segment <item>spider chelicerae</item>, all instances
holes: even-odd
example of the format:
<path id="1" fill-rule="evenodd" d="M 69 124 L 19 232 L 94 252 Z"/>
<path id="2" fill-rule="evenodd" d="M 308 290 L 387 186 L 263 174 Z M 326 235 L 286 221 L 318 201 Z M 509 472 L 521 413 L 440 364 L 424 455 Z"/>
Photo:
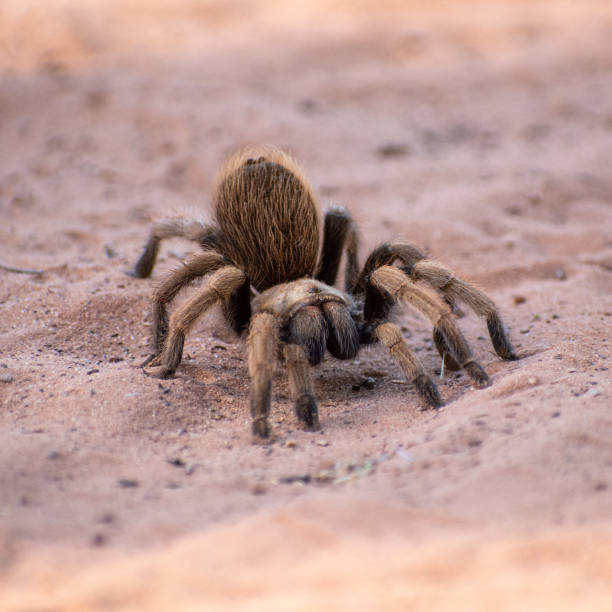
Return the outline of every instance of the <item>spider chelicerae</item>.
<path id="1" fill-rule="evenodd" d="M 494 349 L 501 358 L 512 361 L 517 358 L 492 299 L 424 254 L 417 247 L 401 242 L 383 244 L 372 251 L 360 269 L 358 261 L 358 231 L 348 212 L 343 207 L 331 207 L 324 216 L 322 233 L 318 201 L 298 165 L 288 154 L 274 148 L 239 152 L 228 160 L 219 176 L 213 202 L 214 221 L 209 224 L 183 218 L 170 218 L 154 224 L 144 251 L 130 274 L 143 279 L 151 274 L 162 239 L 179 236 L 197 242 L 202 250 L 188 256 L 181 267 L 169 273 L 155 290 L 153 305 L 153 354 L 142 366 L 150 365 L 152 375 L 164 378 L 172 376 L 182 359 L 185 337 L 196 321 L 214 304 L 220 303 L 227 323 L 239 334 L 248 334 L 248 368 L 251 379 L 250 404 L 253 434 L 260 438 L 270 437 L 269 417 L 272 379 L 279 361 L 286 363 L 297 417 L 307 429 L 319 429 L 318 411 L 309 368 L 322 360 L 326 350 L 337 359 L 353 359 L 363 345 L 379 342 L 387 348 L 427 405 L 438 408 L 442 402 L 436 386 L 404 339 L 399 328 L 388 320 L 393 306 L 400 301 L 414 308 L 432 322 L 434 342 L 448 370 L 463 369 L 477 387 L 487 386 L 489 378 L 472 353 L 452 314 L 459 301 L 468 305 L 478 315 L 485 318 Z M 198 278 L 208 276 L 205 285 L 169 315 L 167 309 L 181 289 Z M 334 287 L 343 253 L 345 257 L 344 291 Z M 429 285 L 434 291 L 423 290 L 421 284 Z"/>

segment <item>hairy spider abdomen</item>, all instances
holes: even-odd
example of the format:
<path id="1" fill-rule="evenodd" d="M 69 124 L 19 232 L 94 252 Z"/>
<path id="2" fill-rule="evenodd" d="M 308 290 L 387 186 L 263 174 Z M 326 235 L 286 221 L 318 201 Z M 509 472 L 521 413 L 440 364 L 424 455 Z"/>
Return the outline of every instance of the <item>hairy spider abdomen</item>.
<path id="1" fill-rule="evenodd" d="M 215 210 L 220 232 L 218 239 L 221 251 L 234 264 L 245 271 L 251 283 L 257 290 L 262 291 L 277 284 L 312 276 L 316 267 L 319 244 L 319 214 L 318 205 L 306 180 L 290 157 L 279 151 L 262 151 L 262 156 L 255 158 L 254 154 L 246 152 L 234 156 L 228 163 L 221 175 L 215 198 Z"/>

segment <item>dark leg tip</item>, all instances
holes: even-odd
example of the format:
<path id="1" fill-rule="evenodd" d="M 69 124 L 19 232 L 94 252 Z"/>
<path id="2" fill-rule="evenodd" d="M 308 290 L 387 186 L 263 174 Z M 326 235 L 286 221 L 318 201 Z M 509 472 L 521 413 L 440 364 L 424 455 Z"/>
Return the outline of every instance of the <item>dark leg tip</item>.
<path id="1" fill-rule="evenodd" d="M 153 378 L 164 379 L 172 378 L 177 370 L 161 366 L 162 367 L 157 368 L 152 370 L 148 370 L 143 368 L 143 372 L 148 376 Z"/>
<path id="2" fill-rule="evenodd" d="M 135 268 L 133 269 L 124 271 L 125 275 L 135 278 L 139 278 L 140 279 L 145 278 L 148 276 L 143 274 L 142 274 Z"/>
<path id="3" fill-rule="evenodd" d="M 313 396 L 309 395 L 302 395 L 297 400 L 295 404 L 295 411 L 299 420 L 308 430 L 313 431 L 320 429 L 317 404 Z"/>
<path id="4" fill-rule="evenodd" d="M 487 325 L 493 346 L 497 354 L 504 360 L 517 360 L 518 358 L 507 336 L 501 321 L 497 315 L 490 315 L 487 319 Z"/>
<path id="5" fill-rule="evenodd" d="M 266 417 L 261 417 L 253 420 L 252 425 L 252 431 L 255 441 L 269 440 L 271 433 L 271 429 Z"/>
<path id="6" fill-rule="evenodd" d="M 139 367 L 144 368 L 149 365 L 154 365 L 152 366 L 160 365 L 160 361 L 161 353 L 159 352 L 154 352 L 148 357 L 139 366 Z"/>
<path id="7" fill-rule="evenodd" d="M 464 365 L 464 369 L 472 380 L 475 387 L 480 388 L 486 388 L 489 384 L 489 378 L 485 371 L 476 361 L 471 361 Z"/>
<path id="8" fill-rule="evenodd" d="M 414 383 L 419 393 L 428 406 L 435 408 L 440 408 L 443 404 L 442 399 L 441 399 L 437 388 L 434 382 L 425 374 L 421 374 L 415 379 Z"/>

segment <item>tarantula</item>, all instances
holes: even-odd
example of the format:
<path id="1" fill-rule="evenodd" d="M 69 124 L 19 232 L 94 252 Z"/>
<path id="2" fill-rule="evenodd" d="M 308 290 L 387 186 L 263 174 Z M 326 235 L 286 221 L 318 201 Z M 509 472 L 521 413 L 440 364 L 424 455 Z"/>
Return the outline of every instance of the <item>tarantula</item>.
<path id="1" fill-rule="evenodd" d="M 296 162 L 281 150 L 265 149 L 235 154 L 220 172 L 213 202 L 215 222 L 209 225 L 177 217 L 154 224 L 147 243 L 131 274 L 142 279 L 151 274 L 163 238 L 182 237 L 198 242 L 202 250 L 187 257 L 182 266 L 167 275 L 155 291 L 153 305 L 153 355 L 144 363 L 159 367 L 152 374 L 164 379 L 173 375 L 182 358 L 185 337 L 198 318 L 217 302 L 221 304 L 226 321 L 239 335 L 248 331 L 248 368 L 251 378 L 250 405 L 253 435 L 266 439 L 271 434 L 268 420 L 271 398 L 271 381 L 280 355 L 288 370 L 297 418 L 310 430 L 319 428 L 318 410 L 308 367 L 320 363 L 326 350 L 336 359 L 353 359 L 361 346 L 379 342 L 385 345 L 428 406 L 439 407 L 442 403 L 436 386 L 395 325 L 387 320 L 395 303 L 404 302 L 422 313 L 433 324 L 433 339 L 445 365 L 450 370 L 464 369 L 477 388 L 487 386 L 489 378 L 472 354 L 451 313 L 459 300 L 465 303 L 486 320 L 493 347 L 501 359 L 517 359 L 493 300 L 440 264 L 430 260 L 417 248 L 407 243 L 385 243 L 372 251 L 361 270 L 358 265 L 358 231 L 347 210 L 333 206 L 324 217 L 321 246 L 319 204 Z M 210 274 L 206 284 L 168 317 L 167 307 L 186 284 Z M 344 292 L 334 287 L 343 252 L 345 256 Z M 443 299 L 419 287 L 418 281 L 431 285 Z"/>

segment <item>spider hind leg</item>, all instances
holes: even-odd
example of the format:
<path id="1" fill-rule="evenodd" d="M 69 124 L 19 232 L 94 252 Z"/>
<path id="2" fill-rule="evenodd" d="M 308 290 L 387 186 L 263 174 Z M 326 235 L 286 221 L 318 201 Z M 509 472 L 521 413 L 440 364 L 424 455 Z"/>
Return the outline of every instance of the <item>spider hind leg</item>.
<path id="1" fill-rule="evenodd" d="M 145 278 L 150 276 L 156 261 L 162 241 L 168 238 L 178 237 L 198 242 L 204 249 L 217 248 L 216 231 L 210 226 L 205 225 L 199 221 L 186 219 L 182 217 L 176 217 L 162 220 L 154 224 L 144 249 L 132 270 L 125 273 L 136 278 Z"/>
<path id="2" fill-rule="evenodd" d="M 439 291 L 451 305 L 458 301 L 466 304 L 478 315 L 485 319 L 493 347 L 497 354 L 504 360 L 516 360 L 518 357 L 508 337 L 495 303 L 485 294 L 473 285 L 455 276 L 452 271 L 438 263 L 425 259 L 415 263 L 409 276 L 414 280 L 423 280 Z"/>

